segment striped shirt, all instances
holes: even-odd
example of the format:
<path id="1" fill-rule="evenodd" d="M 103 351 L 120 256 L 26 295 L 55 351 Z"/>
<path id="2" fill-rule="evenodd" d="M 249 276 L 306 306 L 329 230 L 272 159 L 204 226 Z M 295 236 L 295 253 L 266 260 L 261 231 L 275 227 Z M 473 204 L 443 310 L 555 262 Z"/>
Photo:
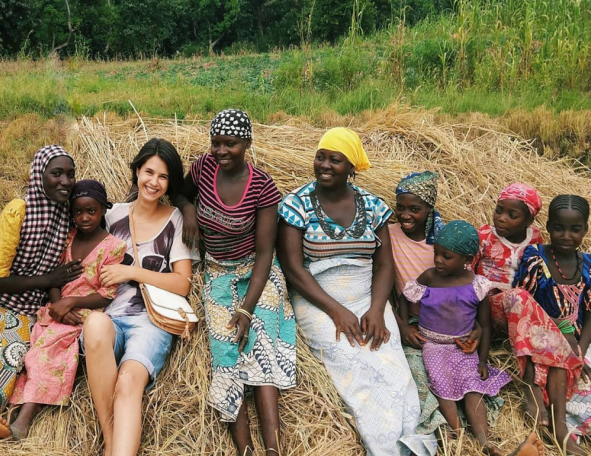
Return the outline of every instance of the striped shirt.
<path id="1" fill-rule="evenodd" d="M 380 198 L 362 189 L 350 184 L 356 194 L 356 216 L 352 225 L 348 228 L 344 228 L 333 221 L 318 207 L 314 208 L 311 193 L 315 191 L 316 180 L 296 190 L 285 197 L 279 209 L 279 216 L 288 224 L 304 231 L 303 242 L 303 248 L 304 258 L 306 262 L 338 257 L 343 258 L 350 258 L 371 259 L 377 247 L 381 246 L 381 241 L 374 233 L 386 223 L 392 212 L 385 202 Z M 334 233 L 333 237 L 326 233 L 320 223 L 318 216 L 319 211 Z M 360 214 L 365 210 L 365 220 L 360 219 Z M 365 225 L 363 231 L 357 228 L 360 223 Z M 359 207 L 357 201 L 361 202 L 363 208 Z"/>
<path id="2" fill-rule="evenodd" d="M 281 200 L 281 196 L 271 177 L 263 171 L 258 169 L 247 163 L 249 170 L 249 178 L 240 202 L 232 207 L 224 204 L 218 194 L 216 185 L 219 166 L 213 157 L 209 154 L 205 154 L 193 163 L 190 169 L 191 177 L 198 191 L 197 214 L 197 219 L 206 251 L 214 258 L 220 260 L 236 260 L 241 259 L 255 252 L 255 235 L 257 210 L 265 208 L 278 204 Z"/>
<path id="3" fill-rule="evenodd" d="M 418 278 L 427 269 L 434 267 L 434 246 L 427 244 L 426 239 L 419 241 L 415 241 L 409 238 L 402 230 L 399 223 L 388 225 L 394 261 L 395 273 L 395 290 L 398 297 L 402 294 L 405 284 Z"/>

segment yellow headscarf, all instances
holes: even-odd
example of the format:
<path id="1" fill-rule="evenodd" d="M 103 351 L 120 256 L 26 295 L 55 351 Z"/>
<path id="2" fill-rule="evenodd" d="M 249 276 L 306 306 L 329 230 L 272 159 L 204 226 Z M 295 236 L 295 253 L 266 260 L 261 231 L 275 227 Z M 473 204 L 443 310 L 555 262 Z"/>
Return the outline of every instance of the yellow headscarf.
<path id="1" fill-rule="evenodd" d="M 355 171 L 363 171 L 369 169 L 371 165 L 358 135 L 353 130 L 342 127 L 338 127 L 328 130 L 322 137 L 318 145 L 318 150 L 323 149 L 342 153 L 355 168 Z"/>

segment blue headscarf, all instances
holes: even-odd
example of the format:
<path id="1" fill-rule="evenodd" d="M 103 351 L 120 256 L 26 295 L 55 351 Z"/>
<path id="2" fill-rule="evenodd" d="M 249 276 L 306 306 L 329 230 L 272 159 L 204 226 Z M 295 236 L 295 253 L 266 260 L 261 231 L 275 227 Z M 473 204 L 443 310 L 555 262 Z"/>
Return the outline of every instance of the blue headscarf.
<path id="1" fill-rule="evenodd" d="M 476 255 L 479 248 L 479 238 L 477 230 L 468 222 L 461 220 L 454 220 L 446 224 L 439 232 L 435 239 L 435 243 L 455 253 L 462 255 Z"/>
<path id="2" fill-rule="evenodd" d="M 406 176 L 401 180 L 396 189 L 396 195 L 407 194 L 412 194 L 418 197 L 432 207 L 426 221 L 425 228 L 426 243 L 433 246 L 435 238 L 444 225 L 439 212 L 434 208 L 437 198 L 437 181 L 439 177 L 437 172 L 426 171 L 421 173 L 415 172 Z"/>

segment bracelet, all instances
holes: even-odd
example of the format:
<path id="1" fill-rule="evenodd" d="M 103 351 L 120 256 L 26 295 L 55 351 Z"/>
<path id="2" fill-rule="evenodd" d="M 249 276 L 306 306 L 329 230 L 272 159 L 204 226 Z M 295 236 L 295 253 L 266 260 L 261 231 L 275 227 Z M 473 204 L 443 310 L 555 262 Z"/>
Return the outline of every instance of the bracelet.
<path id="1" fill-rule="evenodd" d="M 575 332 L 575 327 L 567 320 L 562 320 L 558 325 L 558 329 L 564 334 L 571 334 Z"/>
<path id="2" fill-rule="evenodd" d="M 235 312 L 240 313 L 246 316 L 249 320 L 250 322 L 252 319 L 252 314 L 246 310 L 242 308 L 239 308 L 235 310 L 237 311 Z"/>

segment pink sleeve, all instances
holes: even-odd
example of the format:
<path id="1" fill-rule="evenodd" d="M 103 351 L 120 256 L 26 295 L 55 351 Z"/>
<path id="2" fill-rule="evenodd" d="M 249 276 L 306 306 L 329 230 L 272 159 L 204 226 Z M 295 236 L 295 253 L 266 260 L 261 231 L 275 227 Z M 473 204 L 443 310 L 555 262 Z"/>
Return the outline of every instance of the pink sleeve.
<path id="1" fill-rule="evenodd" d="M 417 303 L 421 300 L 425 293 L 427 289 L 426 285 L 419 284 L 417 280 L 413 280 L 406 283 L 403 289 L 403 294 L 409 302 L 413 303 Z"/>

